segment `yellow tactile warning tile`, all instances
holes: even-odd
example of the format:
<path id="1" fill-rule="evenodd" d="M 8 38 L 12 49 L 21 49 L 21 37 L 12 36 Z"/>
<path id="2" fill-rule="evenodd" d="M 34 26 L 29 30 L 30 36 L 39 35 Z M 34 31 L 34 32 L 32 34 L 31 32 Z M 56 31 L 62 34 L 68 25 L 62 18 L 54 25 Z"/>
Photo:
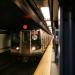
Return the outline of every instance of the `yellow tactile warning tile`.
<path id="1" fill-rule="evenodd" d="M 52 47 L 52 39 L 50 43 L 50 44 L 47 49 L 42 58 L 38 66 L 33 75 L 50 75 L 51 65 L 51 59 Z"/>

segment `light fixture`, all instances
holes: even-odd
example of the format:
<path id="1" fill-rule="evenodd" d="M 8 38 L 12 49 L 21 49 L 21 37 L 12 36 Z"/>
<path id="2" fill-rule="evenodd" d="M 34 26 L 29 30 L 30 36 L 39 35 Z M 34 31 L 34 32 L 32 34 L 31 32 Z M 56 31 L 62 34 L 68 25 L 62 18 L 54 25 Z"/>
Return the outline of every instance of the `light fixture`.
<path id="1" fill-rule="evenodd" d="M 16 47 L 16 50 L 19 50 L 19 47 Z"/>
<path id="2" fill-rule="evenodd" d="M 36 48 L 34 45 L 32 48 L 33 51 L 37 49 Z"/>
<path id="3" fill-rule="evenodd" d="M 58 25 L 60 25 L 60 9 L 59 7 L 58 14 Z"/>
<path id="4" fill-rule="evenodd" d="M 52 29 L 51 25 L 49 28 L 50 29 Z"/>
<path id="5" fill-rule="evenodd" d="M 49 29 L 52 34 L 52 27 L 50 25 Z"/>
<path id="6" fill-rule="evenodd" d="M 42 13 L 44 17 L 44 20 L 50 20 L 50 18 L 49 7 L 42 7 L 40 8 Z"/>
<path id="7" fill-rule="evenodd" d="M 51 26 L 51 21 L 46 21 L 47 25 L 47 26 Z"/>

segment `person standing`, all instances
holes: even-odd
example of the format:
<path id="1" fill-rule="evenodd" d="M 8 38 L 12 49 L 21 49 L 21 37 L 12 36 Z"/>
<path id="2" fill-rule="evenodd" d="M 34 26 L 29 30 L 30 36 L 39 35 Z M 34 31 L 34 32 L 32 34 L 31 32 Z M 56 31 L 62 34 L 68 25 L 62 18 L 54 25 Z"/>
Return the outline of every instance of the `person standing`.
<path id="1" fill-rule="evenodd" d="M 56 34 L 55 43 L 55 63 L 58 63 L 58 51 L 59 39 L 57 35 Z"/>

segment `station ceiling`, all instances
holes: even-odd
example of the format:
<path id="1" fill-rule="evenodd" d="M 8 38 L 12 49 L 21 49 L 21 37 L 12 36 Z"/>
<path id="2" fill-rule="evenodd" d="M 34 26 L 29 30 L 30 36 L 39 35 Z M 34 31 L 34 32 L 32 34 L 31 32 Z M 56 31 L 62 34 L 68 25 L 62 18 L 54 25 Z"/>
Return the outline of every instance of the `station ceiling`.
<path id="1" fill-rule="evenodd" d="M 34 1 L 37 7 L 40 9 L 41 7 L 48 7 L 49 6 L 50 9 L 50 14 L 53 17 L 53 21 L 55 22 L 53 23 L 56 28 L 58 28 L 57 24 L 56 24 L 58 20 L 59 1 L 58 0 L 27 0 L 27 1 Z M 16 2 L 22 3 L 22 1 L 26 1 L 26 0 L 15 0 Z M 53 12 L 52 11 L 51 9 L 52 9 L 52 1 L 53 1 Z M 52 15 L 51 13 L 53 13 L 53 16 Z M 19 4 L 18 5 L 19 5 Z M 49 5 L 50 5 L 50 6 Z M 56 25 L 55 24 L 56 24 Z"/>
<path id="2" fill-rule="evenodd" d="M 14 30 L 14 25 L 16 27 L 20 26 L 18 25 L 24 23 L 22 22 L 23 18 L 23 15 L 30 15 L 28 16 L 32 17 L 32 18 L 34 21 L 36 17 L 36 21 L 39 22 L 39 20 L 35 14 L 34 15 L 33 11 L 30 10 L 30 12 L 26 11 L 24 13 L 24 9 L 27 10 L 31 8 L 27 7 L 26 8 L 27 4 L 23 9 L 23 6 L 21 4 L 26 1 L 32 1 L 30 0 L 0 0 L 0 28 L 7 29 L 7 28 L 11 28 L 12 29 L 13 28 Z M 53 0 L 54 2 L 53 5 L 53 20 L 57 20 L 58 16 L 57 18 L 58 10 L 58 0 Z M 48 0 L 32 0 L 35 1 L 38 8 L 42 7 L 47 6 L 51 3 L 52 0 L 49 1 L 51 2 L 49 3 L 48 4 Z M 43 19 L 43 18 L 40 14 L 41 20 Z M 47 27 L 42 27 L 45 28 L 46 28 L 47 31 Z M 15 1 L 16 5 L 14 3 Z M 51 10 L 50 11 L 51 13 Z"/>

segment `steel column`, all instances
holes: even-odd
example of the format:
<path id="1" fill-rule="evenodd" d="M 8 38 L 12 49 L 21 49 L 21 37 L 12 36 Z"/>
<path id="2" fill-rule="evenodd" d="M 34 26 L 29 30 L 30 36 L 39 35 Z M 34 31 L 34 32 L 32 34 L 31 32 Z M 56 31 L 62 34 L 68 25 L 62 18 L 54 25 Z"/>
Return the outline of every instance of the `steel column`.
<path id="1" fill-rule="evenodd" d="M 73 37 L 72 30 L 73 25 L 72 20 L 72 12 L 70 8 L 67 9 L 67 6 L 66 8 L 63 4 L 60 8 L 61 17 L 60 18 L 60 22 L 61 20 L 60 25 L 60 75 L 73 75 L 73 46 L 72 35 Z"/>

